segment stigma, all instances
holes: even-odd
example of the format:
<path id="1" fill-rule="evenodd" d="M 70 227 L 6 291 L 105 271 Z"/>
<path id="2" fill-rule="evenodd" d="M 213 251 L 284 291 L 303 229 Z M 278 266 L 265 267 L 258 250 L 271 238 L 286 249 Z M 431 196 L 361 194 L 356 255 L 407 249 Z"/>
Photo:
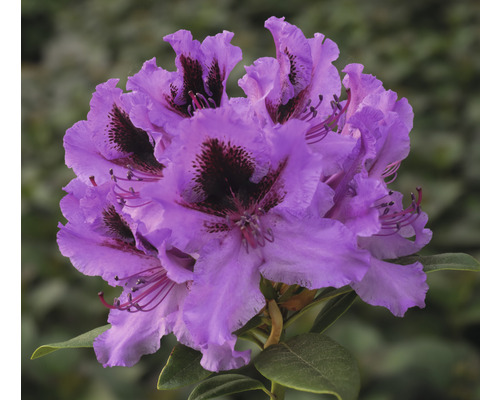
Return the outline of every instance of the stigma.
<path id="1" fill-rule="evenodd" d="M 231 221 L 233 225 L 240 230 L 242 237 L 242 242 L 247 252 L 249 251 L 249 246 L 254 249 L 265 246 L 266 242 L 272 243 L 274 240 L 274 235 L 272 229 L 263 227 L 259 215 L 263 215 L 263 211 L 260 207 L 256 212 L 252 214 L 247 211 L 243 212 L 235 221 Z M 228 218 L 229 223 L 231 223 L 229 216 Z"/>

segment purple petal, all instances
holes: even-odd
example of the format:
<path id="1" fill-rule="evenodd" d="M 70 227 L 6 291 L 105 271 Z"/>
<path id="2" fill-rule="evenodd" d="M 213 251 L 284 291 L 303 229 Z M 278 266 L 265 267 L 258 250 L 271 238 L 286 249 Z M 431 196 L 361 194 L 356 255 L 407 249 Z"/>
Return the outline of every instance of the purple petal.
<path id="1" fill-rule="evenodd" d="M 387 195 L 387 189 L 381 181 L 368 178 L 361 173 L 355 176 L 350 185 L 350 189 L 353 193 L 350 193 L 340 200 L 339 208 L 337 214 L 337 218 L 341 221 L 354 233 L 359 236 L 370 236 L 380 231 L 381 224 L 379 220 L 379 208 L 376 207 L 377 203 L 381 203 L 380 199 Z"/>
<path id="2" fill-rule="evenodd" d="M 330 133 L 323 140 L 308 145 L 314 152 L 322 155 L 323 170 L 323 174 L 328 177 L 340 172 L 346 160 L 352 153 L 356 144 L 357 140 L 351 136 L 335 134 L 336 133 Z"/>
<path id="3" fill-rule="evenodd" d="M 214 36 L 208 36 L 201 44 L 201 49 L 207 68 L 204 72 L 204 77 L 209 87 L 210 87 L 210 81 L 217 78 L 213 74 L 217 74 L 217 70 L 220 72 L 223 85 L 225 87 L 229 75 L 233 68 L 242 60 L 242 52 L 240 48 L 230 43 L 235 33 L 224 31 Z"/>
<path id="4" fill-rule="evenodd" d="M 121 277 L 131 275 L 139 271 L 158 266 L 159 262 L 157 258 L 139 249 L 135 223 L 123 213 L 112 192 L 110 184 L 97 187 L 89 187 L 75 179 L 65 188 L 69 193 L 61 202 L 61 208 L 68 222 L 65 226 L 59 224 L 60 230 L 57 235 L 57 241 L 61 252 L 64 256 L 69 257 L 74 266 L 84 274 L 92 276 L 100 276 L 113 286 L 118 285 L 115 276 Z"/>
<path id="5" fill-rule="evenodd" d="M 281 219 L 266 223 L 273 231 L 274 241 L 265 245 L 261 250 L 265 260 L 260 269 L 262 275 L 271 280 L 288 284 L 297 284 L 312 289 L 332 286 L 337 287 L 360 281 L 369 268 L 370 256 L 368 252 L 358 249 L 355 236 L 338 221 L 317 218 L 301 219 L 282 213 Z"/>
<path id="6" fill-rule="evenodd" d="M 359 238 L 359 243 L 360 247 L 367 249 L 376 257 L 382 259 L 393 259 L 413 254 L 422 249 L 425 245 L 429 243 L 432 237 L 432 233 L 430 229 L 425 228 L 428 218 L 427 213 L 421 212 L 412 224 L 407 226 L 396 232 L 390 235 L 385 235 L 379 236 L 375 235 L 365 238 Z"/>
<path id="7" fill-rule="evenodd" d="M 409 265 L 399 265 L 389 263 L 373 258 L 369 269 L 362 281 L 351 285 L 361 298 L 364 301 L 372 305 L 382 306 L 387 308 L 396 316 L 402 317 L 408 308 L 416 306 L 421 308 L 425 307 L 425 297 L 428 287 L 426 280 L 426 275 L 421 264 L 417 262 Z"/>
<path id="8" fill-rule="evenodd" d="M 189 295 L 186 300 L 184 319 L 193 339 L 204 355 L 202 362 L 204 368 L 215 371 L 237 368 L 248 362 L 249 358 L 248 352 L 241 353 L 234 350 L 235 337 L 232 333 L 243 325 L 263 308 L 265 304 L 265 300 L 259 289 L 260 276 L 257 267 L 260 262 L 260 257 L 254 252 L 246 252 L 241 242 L 241 238 L 238 232 L 234 232 L 221 241 L 214 240 L 204 248 L 195 266 L 195 272 L 194 281 Z"/>
<path id="9" fill-rule="evenodd" d="M 154 144 L 148 132 L 134 125 L 130 118 L 131 99 L 124 100 L 121 89 L 115 87 L 119 80 L 113 79 L 105 83 L 98 85 L 91 101 L 91 110 L 88 115 L 88 120 L 78 122 L 68 130 L 64 138 L 64 145 L 66 152 L 66 164 L 84 181 L 93 176 L 96 183 L 101 184 L 110 181 L 109 171 L 113 168 L 118 176 L 126 177 L 130 165 L 137 170 L 153 174 L 160 175 L 163 167 L 154 157 Z"/>
<path id="10" fill-rule="evenodd" d="M 394 117 L 394 112 L 392 116 L 385 119 L 386 125 L 373 129 L 377 135 L 375 148 L 376 154 L 367 164 L 366 167 L 370 175 L 380 179 L 383 173 L 389 165 L 400 161 L 406 158 L 410 150 L 410 146 L 409 131 L 401 119 Z"/>
<path id="11" fill-rule="evenodd" d="M 129 367 L 137 363 L 142 355 L 155 353 L 160 348 L 160 339 L 173 330 L 176 325 L 178 329 L 179 310 L 187 292 L 186 286 L 182 284 L 173 286 L 165 299 L 153 310 L 146 312 L 131 312 L 114 309 L 110 311 L 108 322 L 112 324 L 111 328 L 96 338 L 94 342 L 94 349 L 98 360 L 104 367 L 121 366 Z M 126 301 L 126 297 L 122 296 L 121 300 Z"/>
<path id="12" fill-rule="evenodd" d="M 171 87 L 182 88 L 182 76 L 174 72 L 167 71 L 156 65 L 156 59 L 154 58 L 145 62 L 139 72 L 128 78 L 127 85 L 127 89 L 146 94 L 150 101 L 146 115 L 152 125 L 162 127 L 168 137 L 176 134 L 175 126 L 185 117 L 173 111 L 168 100 Z"/>
<path id="13" fill-rule="evenodd" d="M 274 122 L 284 123 L 291 118 L 304 118 L 303 112 L 307 110 L 309 104 L 315 108 L 314 114 L 318 116 L 319 120 L 323 120 L 332 113 L 330 101 L 334 99 L 334 95 L 339 95 L 341 86 L 338 71 L 331 63 L 340 55 L 336 44 L 318 33 L 312 38 L 307 40 L 301 30 L 287 22 L 282 18 L 271 17 L 265 23 L 265 27 L 271 31 L 275 42 L 276 50 L 276 60 L 268 58 L 257 59 L 251 67 L 246 67 L 247 73 L 238 83 L 256 106 L 258 113 L 264 115 L 268 114 Z M 314 118 L 314 125 L 319 122 Z M 262 102 L 266 106 L 264 111 Z"/>
<path id="14" fill-rule="evenodd" d="M 245 66 L 246 74 L 237 82 L 254 106 L 259 116 L 262 116 L 266 121 L 270 117 L 268 112 L 266 103 L 279 104 L 281 97 L 280 76 L 279 72 L 280 66 L 276 59 L 268 57 L 258 58 L 251 66 Z"/>
<path id="15" fill-rule="evenodd" d="M 282 209 L 293 210 L 297 212 L 303 211 L 311 206 L 313 199 L 323 201 L 324 199 L 315 198 L 318 194 L 318 188 L 322 172 L 322 164 L 321 159 L 318 154 L 314 154 L 306 143 L 304 138 L 307 127 L 305 122 L 297 120 L 290 120 L 286 125 L 276 127 L 273 131 L 273 135 L 270 138 L 272 142 L 270 148 L 274 151 L 272 156 L 274 160 L 286 160 L 286 165 L 282 172 L 281 177 L 286 195 L 281 203 L 276 206 L 276 209 Z M 331 202 L 331 193 L 322 190 L 323 196 L 329 196 Z"/>
<path id="16" fill-rule="evenodd" d="M 207 370 L 217 372 L 223 370 L 231 370 L 240 368 L 246 365 L 250 362 L 250 350 L 244 351 L 235 351 L 234 349 L 236 342 L 236 337 L 232 337 L 222 344 L 217 344 L 209 343 L 204 347 L 200 348 L 203 355 L 200 364 Z"/>
<path id="17" fill-rule="evenodd" d="M 285 104 L 291 99 L 298 96 L 300 92 L 308 87 L 311 82 L 311 76 L 313 68 L 310 45 L 301 30 L 287 22 L 282 18 L 271 17 L 265 22 L 265 26 L 272 33 L 276 47 L 276 57 L 280 65 L 281 85 L 281 90 L 282 94 L 281 103 Z"/>
<path id="18" fill-rule="evenodd" d="M 348 64 L 343 70 L 346 74 L 343 80 L 343 86 L 351 90 L 351 102 L 346 115 L 346 120 L 348 120 L 355 112 L 359 110 L 362 105 L 364 99 L 370 94 L 383 92 L 382 82 L 371 75 L 361 73 L 363 72 L 364 66 L 360 64 Z"/>
<path id="19" fill-rule="evenodd" d="M 104 183 L 110 181 L 109 170 L 113 165 L 100 154 L 96 151 L 95 146 L 90 139 L 91 133 L 88 121 L 79 121 L 73 125 L 70 129 L 68 129 L 64 138 L 65 158 L 66 165 L 74 170 L 75 174 L 83 180 L 88 181 L 89 177 L 93 176 L 98 184 Z"/>
<path id="20" fill-rule="evenodd" d="M 309 97 L 314 103 L 321 94 L 325 99 L 317 109 L 320 117 L 323 118 L 332 113 L 332 109 L 329 102 L 334 99 L 334 95 L 340 96 L 341 88 L 340 76 L 336 67 L 331 63 L 339 57 L 339 50 L 337 44 L 319 33 L 316 33 L 313 38 L 307 40 L 310 46 L 313 66 L 312 73 L 312 79 L 308 91 Z"/>

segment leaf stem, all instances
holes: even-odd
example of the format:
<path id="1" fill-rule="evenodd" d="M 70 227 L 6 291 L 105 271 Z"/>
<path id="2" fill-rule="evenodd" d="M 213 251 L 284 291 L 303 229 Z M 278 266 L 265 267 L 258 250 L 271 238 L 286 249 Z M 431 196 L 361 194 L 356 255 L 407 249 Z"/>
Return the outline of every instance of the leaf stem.
<path id="1" fill-rule="evenodd" d="M 270 400 L 284 400 L 285 396 L 285 387 L 274 381 L 271 381 L 271 393 L 272 397 L 270 397 Z"/>
<path id="2" fill-rule="evenodd" d="M 271 332 L 264 346 L 264 350 L 271 345 L 279 343 L 279 342 L 283 328 L 283 317 L 281 312 L 275 300 L 268 300 L 268 309 L 272 324 L 271 327 Z"/>

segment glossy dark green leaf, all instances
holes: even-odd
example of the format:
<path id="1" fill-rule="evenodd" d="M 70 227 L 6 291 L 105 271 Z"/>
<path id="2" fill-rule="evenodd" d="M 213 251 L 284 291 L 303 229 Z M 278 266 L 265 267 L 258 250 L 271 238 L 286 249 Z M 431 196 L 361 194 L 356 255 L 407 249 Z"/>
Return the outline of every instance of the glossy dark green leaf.
<path id="1" fill-rule="evenodd" d="M 356 299 L 358 295 L 353 291 L 352 291 L 341 296 L 331 299 L 323 308 L 317 316 L 310 331 L 316 333 L 322 333 L 330 326 L 347 311 Z"/>
<path id="2" fill-rule="evenodd" d="M 337 288 L 329 287 L 322 290 L 316 297 L 312 302 L 299 311 L 295 313 L 285 321 L 284 326 L 285 329 L 292 323 L 310 309 L 315 306 L 328 300 L 332 299 L 350 292 L 352 292 L 352 288 L 348 286 L 343 286 L 345 287 Z"/>
<path id="3" fill-rule="evenodd" d="M 318 294 L 314 300 L 315 303 L 322 302 L 344 294 L 349 293 L 353 289 L 349 286 L 342 286 L 344 287 L 336 288 L 332 287 L 328 287 L 324 289 Z"/>
<path id="4" fill-rule="evenodd" d="M 213 373 L 204 369 L 200 364 L 202 356 L 200 352 L 178 343 L 174 348 L 165 366 L 161 372 L 158 380 L 157 387 L 160 390 L 168 390 L 177 389 L 200 381 L 206 378 Z"/>
<path id="5" fill-rule="evenodd" d="M 36 359 L 51 353 L 60 349 L 69 348 L 89 348 L 93 347 L 93 342 L 96 337 L 111 327 L 111 325 L 109 324 L 104 326 L 96 328 L 92 330 L 67 341 L 49 344 L 38 347 L 32 355 L 30 359 Z"/>
<path id="6" fill-rule="evenodd" d="M 464 253 L 445 253 L 441 254 L 428 256 L 420 256 L 416 255 L 412 256 L 403 257 L 390 261 L 398 264 L 407 265 L 418 261 L 424 266 L 424 271 L 429 273 L 441 270 L 451 270 L 474 271 L 479 271 L 480 267 L 479 263 L 476 259 L 469 255 Z"/>
<path id="7" fill-rule="evenodd" d="M 360 377 L 357 362 L 349 352 L 328 336 L 315 333 L 309 333 L 294 337 L 287 341 L 269 347 L 257 356 L 254 361 L 256 368 L 263 376 L 284 386 L 298 390 L 317 393 L 328 393 L 334 395 L 340 400 L 355 400 L 359 392 L 360 384 Z"/>
<path id="8" fill-rule="evenodd" d="M 237 374 L 225 374 L 212 377 L 202 382 L 193 390 L 188 399 L 189 400 L 203 400 L 216 398 L 222 396 L 253 390 L 262 390 L 269 394 L 263 383 L 255 379 L 250 378 L 246 376 Z"/>
<path id="9" fill-rule="evenodd" d="M 234 332 L 233 332 L 236 336 L 240 336 L 247 332 L 252 330 L 256 328 L 265 323 L 266 323 L 265 319 L 260 315 L 257 315 L 252 318 L 242 327 Z"/>
<path id="10" fill-rule="evenodd" d="M 277 297 L 277 293 L 274 287 L 272 282 L 262 276 L 261 275 L 260 284 L 260 290 L 264 297 L 269 300 L 278 298 Z"/>

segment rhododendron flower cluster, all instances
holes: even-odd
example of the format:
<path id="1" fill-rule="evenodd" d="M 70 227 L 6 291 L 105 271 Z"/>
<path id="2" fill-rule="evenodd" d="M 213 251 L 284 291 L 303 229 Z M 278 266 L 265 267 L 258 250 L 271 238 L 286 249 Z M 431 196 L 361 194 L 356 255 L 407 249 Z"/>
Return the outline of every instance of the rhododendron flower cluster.
<path id="1" fill-rule="evenodd" d="M 420 263 L 401 265 L 384 261 L 415 253 L 431 240 L 431 233 L 425 226 L 428 217 L 421 210 L 422 192 L 419 188 L 409 201 L 387 186 L 396 178 L 399 165 L 409 152 L 413 115 L 411 106 L 371 75 L 365 74 L 361 64 L 349 64 L 342 71 L 343 79 L 333 63 L 340 53 L 336 44 L 319 33 L 310 38 L 285 20 L 272 17 L 265 22 L 276 43 L 276 56 L 257 59 L 238 82 L 246 97 L 230 98 L 226 92 L 227 77 L 242 57 L 241 50 L 230 43 L 234 34 L 227 31 L 199 42 L 185 29 L 164 37 L 176 52 L 176 71 L 167 71 L 156 65 L 155 59 L 149 60 L 137 74 L 129 78 L 124 93 L 114 78 L 98 86 L 92 98 L 87 120 L 78 122 L 65 135 L 66 163 L 78 176 L 64 188 L 67 193 L 60 206 L 68 223 L 61 225 L 58 237 L 59 248 L 83 274 L 100 276 L 111 285 L 123 287 L 122 295 L 112 302 L 99 292 L 102 303 L 110 309 L 111 328 L 98 336 L 93 345 L 99 361 L 105 366 L 130 366 L 159 348 L 161 337 L 172 332 L 180 342 L 202 352 L 202 367 L 214 371 L 238 368 L 250 361 L 250 351 L 237 351 L 235 332 L 265 307 L 266 300 L 259 287 L 261 279 L 312 289 L 349 286 L 367 303 L 388 308 L 395 316 L 402 316 L 410 306 L 423 307 L 427 289 L 426 276 Z"/>

